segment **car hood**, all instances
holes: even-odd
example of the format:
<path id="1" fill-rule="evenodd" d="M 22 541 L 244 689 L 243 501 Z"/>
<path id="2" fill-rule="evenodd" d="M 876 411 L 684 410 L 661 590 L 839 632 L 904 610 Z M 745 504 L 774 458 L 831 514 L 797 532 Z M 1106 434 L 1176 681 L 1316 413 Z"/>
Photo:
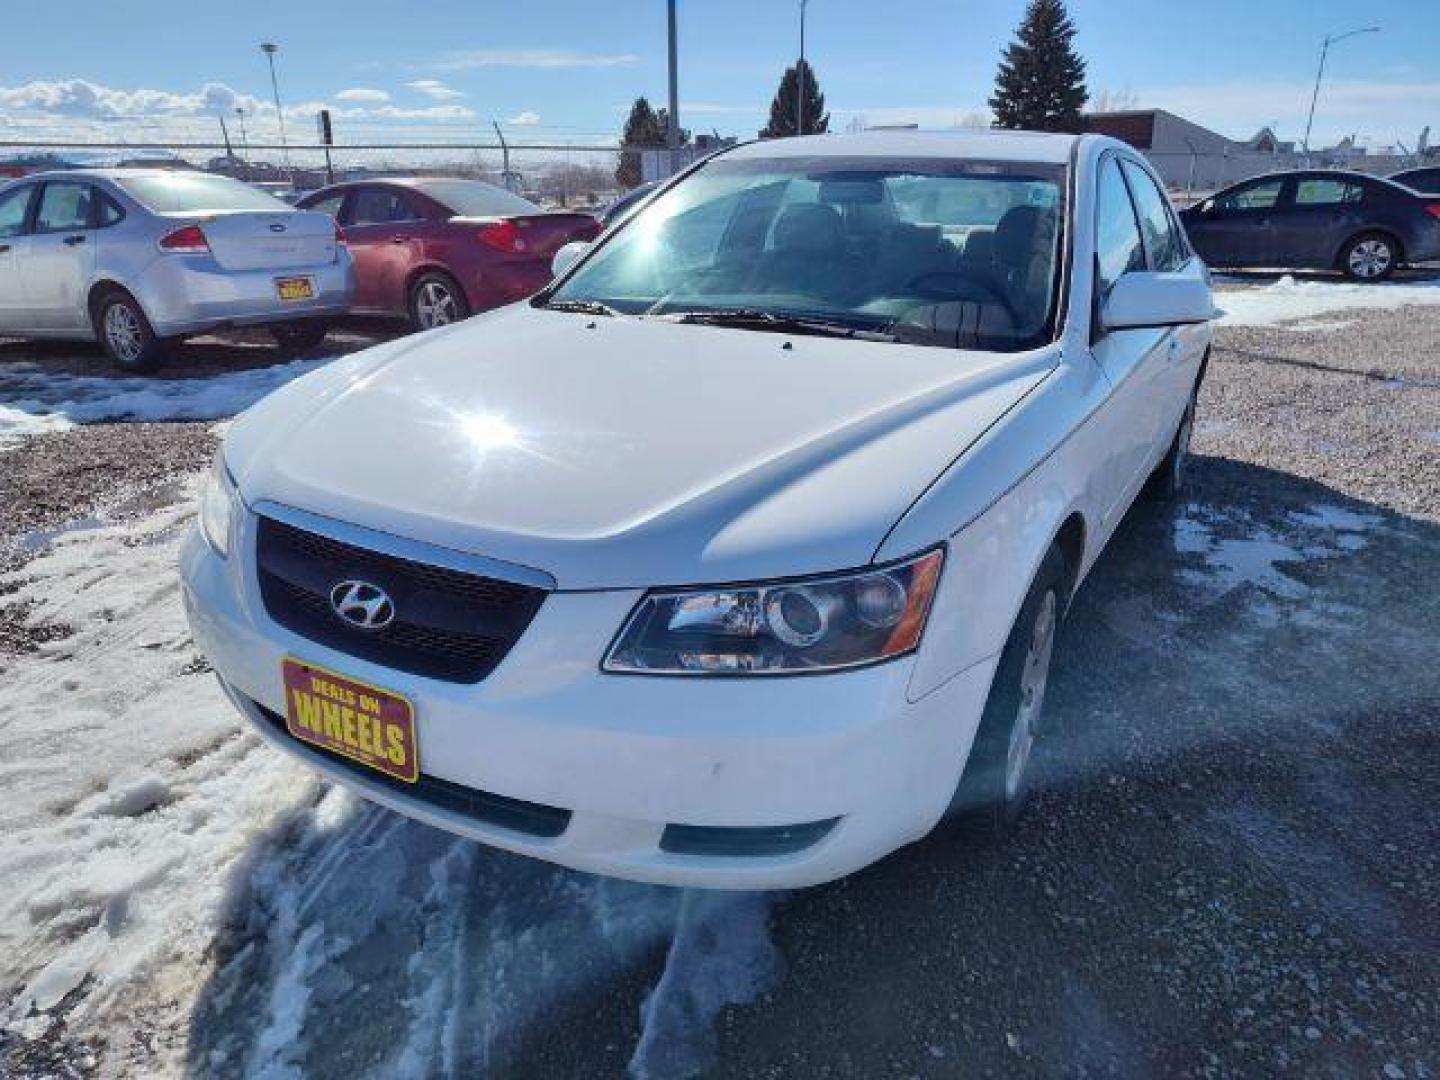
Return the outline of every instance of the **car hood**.
<path id="1" fill-rule="evenodd" d="M 271 502 L 452 549 L 541 570 L 567 589 L 634 587 L 779 577 L 865 565 L 907 508 L 954 459 L 1055 366 L 1058 349 L 1007 355 L 552 312 L 519 304 L 449 327 L 348 356 L 274 393 L 236 421 L 226 441 L 226 459 L 248 505 Z"/>

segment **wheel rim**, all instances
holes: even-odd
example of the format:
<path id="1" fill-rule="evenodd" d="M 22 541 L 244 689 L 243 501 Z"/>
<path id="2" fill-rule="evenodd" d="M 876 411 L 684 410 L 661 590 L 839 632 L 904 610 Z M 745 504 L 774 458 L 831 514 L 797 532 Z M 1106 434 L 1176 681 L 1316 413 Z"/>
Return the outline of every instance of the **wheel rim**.
<path id="1" fill-rule="evenodd" d="M 143 332 L 138 317 L 125 303 L 115 303 L 107 308 L 104 317 L 104 331 L 107 344 L 116 358 L 126 362 L 133 362 L 139 358 L 144 348 Z"/>
<path id="2" fill-rule="evenodd" d="M 422 328 L 426 329 L 449 324 L 457 320 L 458 314 L 456 300 L 450 289 L 442 282 L 431 280 L 422 284 L 417 295 L 417 320 Z"/>
<path id="3" fill-rule="evenodd" d="M 1055 590 L 1046 590 L 1033 624 L 1020 679 L 1020 703 L 1010 737 L 1006 760 L 1005 785 L 1007 801 L 1014 801 L 1020 792 L 1026 770 L 1033 748 L 1040 714 L 1043 707 L 1056 630 L 1058 605 Z"/>
<path id="4" fill-rule="evenodd" d="M 1348 266 L 1355 275 L 1362 278 L 1375 278 L 1388 271 L 1393 258 L 1391 250 L 1385 241 L 1374 238 L 1358 242 L 1352 249 L 1348 257 Z"/>

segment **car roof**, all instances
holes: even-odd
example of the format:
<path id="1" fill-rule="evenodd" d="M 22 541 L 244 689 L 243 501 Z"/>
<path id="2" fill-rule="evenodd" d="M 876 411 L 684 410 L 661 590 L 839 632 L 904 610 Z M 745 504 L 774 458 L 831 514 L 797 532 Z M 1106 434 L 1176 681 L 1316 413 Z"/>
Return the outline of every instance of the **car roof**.
<path id="1" fill-rule="evenodd" d="M 222 174 L 212 173 L 203 170 L 179 169 L 171 169 L 156 167 L 98 167 L 96 168 L 69 168 L 38 171 L 19 178 L 25 180 L 50 179 L 66 179 L 89 180 L 102 179 L 111 181 L 128 178 L 157 176 L 190 175 L 221 178 Z"/>
<path id="2" fill-rule="evenodd" d="M 721 153 L 722 158 L 747 160 L 821 156 L 895 158 L 925 157 L 1061 164 L 1068 164 L 1081 135 L 983 129 L 965 129 L 945 132 L 876 130 L 850 135 L 816 135 L 793 138 L 752 141 Z"/>

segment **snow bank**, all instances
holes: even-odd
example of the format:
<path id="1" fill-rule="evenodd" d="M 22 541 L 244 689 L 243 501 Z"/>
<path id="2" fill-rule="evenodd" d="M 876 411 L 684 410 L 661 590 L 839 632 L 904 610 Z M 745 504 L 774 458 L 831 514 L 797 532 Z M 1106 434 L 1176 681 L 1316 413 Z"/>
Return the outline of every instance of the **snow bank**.
<path id="1" fill-rule="evenodd" d="M 0 450 L 25 437 L 68 428 L 73 425 L 109 421 L 151 421 L 220 419 L 234 416 L 279 387 L 327 362 L 322 358 L 260 368 L 218 372 L 208 377 L 172 379 L 148 377 L 118 378 L 57 373 L 29 363 L 0 366 Z"/>
<path id="2" fill-rule="evenodd" d="M 1279 326 L 1297 320 L 1309 320 L 1308 325 L 1288 327 L 1295 329 L 1334 329 L 1345 324 L 1337 320 L 1314 321 L 1319 317 L 1341 312 L 1370 309 L 1392 310 L 1409 305 L 1440 305 L 1440 280 L 1401 283 L 1359 284 L 1337 281 L 1298 281 L 1288 275 L 1270 285 L 1217 292 L 1216 304 L 1224 313 L 1218 324 L 1222 326 Z"/>

